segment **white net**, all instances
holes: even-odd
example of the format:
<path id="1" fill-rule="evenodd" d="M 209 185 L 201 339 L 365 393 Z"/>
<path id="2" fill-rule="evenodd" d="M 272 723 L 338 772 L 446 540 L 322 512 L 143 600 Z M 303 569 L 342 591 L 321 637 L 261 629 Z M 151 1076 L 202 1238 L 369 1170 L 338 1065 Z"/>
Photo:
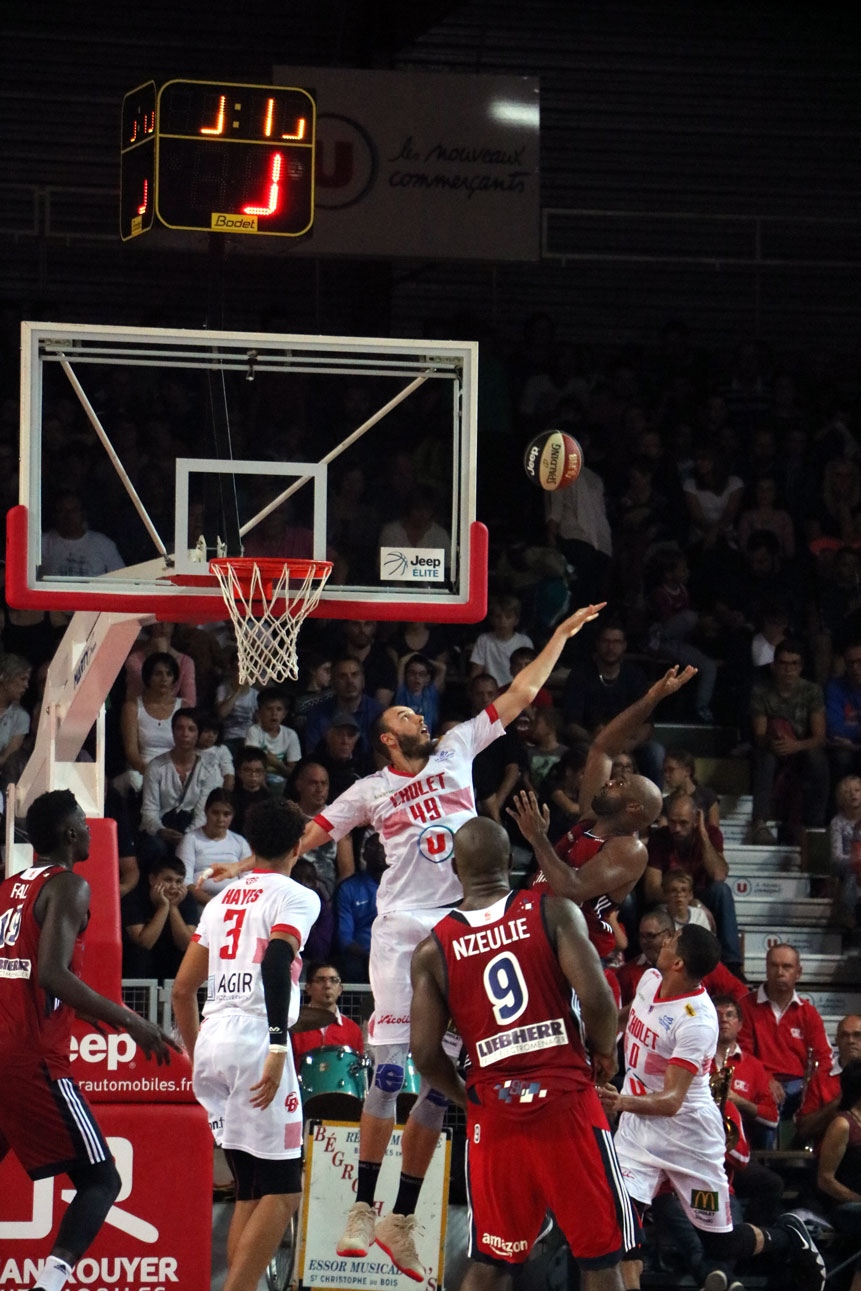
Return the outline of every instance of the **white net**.
<path id="1" fill-rule="evenodd" d="M 210 562 L 210 569 L 218 581 L 234 627 L 237 645 L 239 678 L 242 683 L 278 683 L 298 678 L 297 647 L 299 631 L 305 619 L 317 605 L 332 567 L 330 562 L 308 560 L 266 561 L 218 559 Z"/>

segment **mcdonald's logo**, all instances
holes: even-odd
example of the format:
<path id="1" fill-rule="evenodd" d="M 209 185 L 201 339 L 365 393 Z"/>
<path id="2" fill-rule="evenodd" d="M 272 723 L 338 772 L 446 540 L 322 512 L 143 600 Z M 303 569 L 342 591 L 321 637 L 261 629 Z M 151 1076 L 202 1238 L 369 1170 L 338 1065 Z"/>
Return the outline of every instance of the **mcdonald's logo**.
<path id="1" fill-rule="evenodd" d="M 702 1189 L 692 1190 L 690 1203 L 692 1209 L 699 1211 L 714 1212 L 718 1212 L 718 1193 L 715 1191 L 710 1191 Z"/>

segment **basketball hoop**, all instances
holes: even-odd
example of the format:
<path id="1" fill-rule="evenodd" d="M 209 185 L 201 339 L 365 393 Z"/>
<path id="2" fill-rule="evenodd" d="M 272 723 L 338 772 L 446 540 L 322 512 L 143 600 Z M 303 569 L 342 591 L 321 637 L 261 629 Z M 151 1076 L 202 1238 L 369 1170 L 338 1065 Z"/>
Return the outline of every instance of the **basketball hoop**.
<path id="1" fill-rule="evenodd" d="M 332 568 L 332 562 L 293 558 L 234 558 L 224 557 L 211 560 L 208 567 L 218 581 L 235 631 L 238 653 L 239 681 L 243 683 L 296 681 L 298 675 L 297 646 L 299 631 L 304 621 L 317 605 Z"/>

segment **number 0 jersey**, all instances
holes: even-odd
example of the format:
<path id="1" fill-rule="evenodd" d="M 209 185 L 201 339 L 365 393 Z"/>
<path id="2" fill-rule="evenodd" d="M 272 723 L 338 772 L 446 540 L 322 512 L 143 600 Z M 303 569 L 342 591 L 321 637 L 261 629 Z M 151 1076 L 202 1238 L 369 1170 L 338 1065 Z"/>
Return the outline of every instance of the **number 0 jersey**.
<path id="1" fill-rule="evenodd" d="M 718 1037 L 718 1023 L 715 1008 L 703 985 L 691 994 L 661 999 L 656 996 L 663 978 L 657 969 L 649 969 L 643 974 L 631 1006 L 625 1036 L 625 1055 L 626 1071 L 623 1092 L 634 1095 L 663 1089 L 665 1069 L 671 1064 L 681 1065 L 694 1074 L 679 1116 L 696 1115 L 698 1107 L 714 1106 L 709 1084 L 709 1075 Z"/>
<path id="2" fill-rule="evenodd" d="M 57 875 L 69 872 L 62 866 L 32 866 L 0 884 L 0 1068 L 13 1066 L 18 1062 L 29 1064 L 42 1058 L 54 1079 L 69 1073 L 71 1024 L 74 1014 L 68 1006 L 49 996 L 38 984 L 38 951 L 41 928 L 34 915 L 34 906 L 46 883 Z M 83 935 L 82 931 L 76 939 L 69 968 L 76 976 L 80 976 L 83 957 Z"/>
<path id="3" fill-rule="evenodd" d="M 389 766 L 356 782 L 314 819 L 337 842 L 355 827 L 369 823 L 380 835 L 388 865 L 381 878 L 377 898 L 378 915 L 452 905 L 463 897 L 461 886 L 451 868 L 456 829 L 476 815 L 471 766 L 475 755 L 505 733 L 492 704 L 475 718 L 459 724 L 441 738 L 421 772 L 414 777 Z"/>
<path id="4" fill-rule="evenodd" d="M 230 1013 L 267 1015 L 260 966 L 272 932 L 291 933 L 301 949 L 320 910 L 320 896 L 283 874 L 261 869 L 245 873 L 204 907 L 193 938 L 209 951 L 209 968 L 204 1018 Z M 288 1027 L 297 1020 L 300 1004 L 298 984 L 302 961 L 298 953 L 291 964 L 292 985 L 288 1018 Z"/>
<path id="5" fill-rule="evenodd" d="M 585 1052 L 575 996 L 559 965 L 546 922 L 546 896 L 528 891 L 512 894 L 484 910 L 452 910 L 432 931 L 445 960 L 446 994 L 453 1021 L 466 1046 L 469 1058 L 467 1085 L 481 1103 L 495 1098 L 514 1106 L 532 1104 L 559 1090 L 578 1090 L 592 1084 L 591 1069 Z"/>

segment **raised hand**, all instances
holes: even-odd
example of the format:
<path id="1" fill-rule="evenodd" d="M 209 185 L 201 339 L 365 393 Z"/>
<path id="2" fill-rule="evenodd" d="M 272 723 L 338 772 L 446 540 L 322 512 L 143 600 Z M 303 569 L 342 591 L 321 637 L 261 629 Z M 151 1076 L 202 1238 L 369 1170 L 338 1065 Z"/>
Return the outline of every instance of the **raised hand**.
<path id="1" fill-rule="evenodd" d="M 569 638 L 575 636 L 585 624 L 597 618 L 601 610 L 606 607 L 606 601 L 579 608 L 560 625 L 556 630 Z"/>
<path id="2" fill-rule="evenodd" d="M 548 806 L 540 807 L 535 792 L 531 791 L 521 791 L 513 795 L 512 800 L 513 806 L 506 808 L 508 814 L 514 819 L 526 841 L 533 844 L 548 833 L 550 817 Z"/>

